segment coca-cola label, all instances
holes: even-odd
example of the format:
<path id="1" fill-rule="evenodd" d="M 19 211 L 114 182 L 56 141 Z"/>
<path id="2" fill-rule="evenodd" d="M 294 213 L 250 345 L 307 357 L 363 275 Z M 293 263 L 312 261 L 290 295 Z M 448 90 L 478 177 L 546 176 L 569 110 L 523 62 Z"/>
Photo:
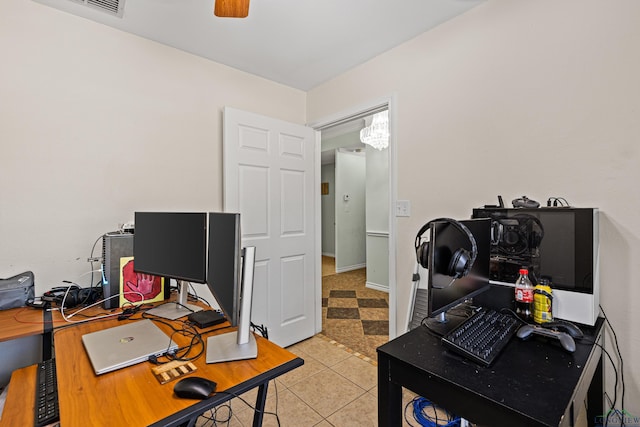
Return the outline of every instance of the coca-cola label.
<path id="1" fill-rule="evenodd" d="M 534 300 L 534 289 L 524 288 L 517 288 L 516 291 L 516 301 L 520 302 L 529 303 L 533 302 Z"/>

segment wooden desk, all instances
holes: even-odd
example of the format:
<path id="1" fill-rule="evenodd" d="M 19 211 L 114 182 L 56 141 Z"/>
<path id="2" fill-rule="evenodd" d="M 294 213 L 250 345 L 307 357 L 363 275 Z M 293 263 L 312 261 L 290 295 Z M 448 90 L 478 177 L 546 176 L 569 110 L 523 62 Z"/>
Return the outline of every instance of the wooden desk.
<path id="1" fill-rule="evenodd" d="M 0 420 L 0 426 L 4 427 L 25 426 L 33 426 L 35 418 L 34 413 L 34 407 L 36 384 L 36 365 L 32 365 L 27 367 L 16 370 L 12 373 L 4 408 Z"/>
<path id="2" fill-rule="evenodd" d="M 0 342 L 7 341 L 37 335 L 42 335 L 42 356 L 43 360 L 51 358 L 52 352 L 52 326 L 51 313 L 45 310 L 28 307 L 20 307 L 1 311 L 0 312 Z"/>
<path id="3" fill-rule="evenodd" d="M 42 334 L 44 330 L 43 314 L 43 310 L 29 307 L 19 307 L 0 311 L 0 325 L 3 325 L 0 329 L 0 341 L 6 341 L 36 335 Z"/>
<path id="4" fill-rule="evenodd" d="M 7 397 L 0 421 L 0 426 L 13 426 L 34 425 L 33 408 L 30 414 L 31 418 L 27 419 L 25 424 L 24 409 L 24 394 L 35 397 L 35 364 L 26 368 L 16 369 L 11 376 L 11 392 Z M 9 341 L 44 334 L 45 328 L 43 319 L 43 310 L 29 307 L 19 307 L 0 311 L 0 342 Z M 51 356 L 51 344 L 50 335 L 45 334 L 42 346 L 43 355 Z"/>
<path id="5" fill-rule="evenodd" d="M 603 319 L 599 318 L 594 328 L 582 328 L 586 338 L 576 341 L 576 352 L 568 353 L 555 343 L 533 337 L 526 342 L 514 337 L 491 367 L 486 368 L 446 350 L 438 338 L 421 326 L 378 348 L 378 422 L 380 427 L 402 425 L 402 387 L 405 387 L 471 422 L 482 425 L 511 427 L 516 426 L 573 426 L 586 396 L 588 400 L 587 419 L 592 426 L 597 416 L 603 414 L 603 373 L 602 350 L 595 342 L 602 344 Z"/>
<path id="6" fill-rule="evenodd" d="M 54 334 L 61 424 L 65 427 L 86 426 L 89 418 L 93 425 L 127 426 L 162 425 L 177 425 L 196 418 L 203 412 L 253 388 L 260 387 L 256 407 L 264 409 L 268 382 L 280 375 L 302 365 L 304 361 L 288 351 L 261 337 L 256 337 L 258 345 L 258 359 L 214 364 L 206 364 L 204 355 L 193 362 L 198 369 L 191 375 L 209 378 L 217 382 L 217 393 L 208 399 L 202 401 L 177 398 L 173 393 L 174 380 L 162 386 L 151 372 L 152 363 L 146 362 L 99 376 L 95 375 L 81 341 L 81 335 L 124 323 L 115 320 L 84 323 L 58 330 Z M 181 346 L 187 344 L 189 338 L 174 334 L 173 339 Z M 254 426 L 261 425 L 262 413 L 256 412 Z M 155 323 L 169 334 L 170 330 L 166 325 Z"/>

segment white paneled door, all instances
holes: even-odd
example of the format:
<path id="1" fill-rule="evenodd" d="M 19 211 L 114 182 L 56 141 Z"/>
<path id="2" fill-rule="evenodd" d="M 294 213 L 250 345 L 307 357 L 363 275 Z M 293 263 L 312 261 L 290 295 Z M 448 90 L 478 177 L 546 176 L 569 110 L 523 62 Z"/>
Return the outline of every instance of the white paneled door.
<path id="1" fill-rule="evenodd" d="M 311 128 L 227 107 L 224 112 L 223 148 L 224 190 L 224 211 L 241 213 L 242 246 L 256 246 L 256 257 L 252 311 L 252 323 L 267 325 L 270 339 L 281 346 L 287 346 L 316 334 L 316 320 L 320 306 L 318 289 L 320 281 L 318 244 L 317 240 L 319 189 L 316 180 L 315 156 L 318 134 Z"/>

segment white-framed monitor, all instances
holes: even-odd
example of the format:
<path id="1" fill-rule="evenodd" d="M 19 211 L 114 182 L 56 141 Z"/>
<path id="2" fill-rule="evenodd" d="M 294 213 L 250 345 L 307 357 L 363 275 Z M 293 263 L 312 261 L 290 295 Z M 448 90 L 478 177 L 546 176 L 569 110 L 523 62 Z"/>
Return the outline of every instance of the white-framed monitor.
<path id="1" fill-rule="evenodd" d="M 489 274 L 493 285 L 514 286 L 518 269 L 522 266 L 529 268 L 535 279 L 546 278 L 550 280 L 553 291 L 553 315 L 557 318 L 588 325 L 595 325 L 599 312 L 599 210 L 594 208 L 552 207 L 527 208 L 479 208 L 473 210 L 472 218 L 492 218 L 491 270 Z"/>

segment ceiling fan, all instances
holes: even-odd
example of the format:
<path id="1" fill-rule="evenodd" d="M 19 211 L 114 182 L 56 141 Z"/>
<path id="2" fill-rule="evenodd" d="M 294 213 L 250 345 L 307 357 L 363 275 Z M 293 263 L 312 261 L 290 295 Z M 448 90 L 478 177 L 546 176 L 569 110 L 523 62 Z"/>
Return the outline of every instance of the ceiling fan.
<path id="1" fill-rule="evenodd" d="M 215 0 L 214 15 L 219 17 L 244 18 L 248 16 L 249 8 L 249 0 Z"/>

